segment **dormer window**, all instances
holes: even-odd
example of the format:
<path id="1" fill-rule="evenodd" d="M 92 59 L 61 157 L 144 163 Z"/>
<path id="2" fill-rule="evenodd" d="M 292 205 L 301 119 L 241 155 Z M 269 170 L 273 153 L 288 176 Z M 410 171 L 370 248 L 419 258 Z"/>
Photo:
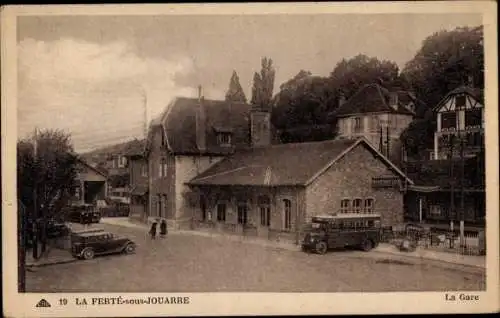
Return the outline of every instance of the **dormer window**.
<path id="1" fill-rule="evenodd" d="M 121 168 L 122 168 L 126 167 L 127 161 L 126 162 L 126 157 L 122 156 L 118 157 L 118 167 Z"/>
<path id="2" fill-rule="evenodd" d="M 226 146 L 231 146 L 232 138 L 232 129 L 229 127 L 222 127 L 218 126 L 220 127 L 213 127 L 215 133 L 217 138 L 217 143 L 219 146 L 223 146 L 228 147 Z"/>
<path id="3" fill-rule="evenodd" d="M 223 146 L 230 146 L 231 144 L 231 133 L 225 132 L 220 132 L 218 133 L 217 134 L 217 139 L 218 145 Z"/>

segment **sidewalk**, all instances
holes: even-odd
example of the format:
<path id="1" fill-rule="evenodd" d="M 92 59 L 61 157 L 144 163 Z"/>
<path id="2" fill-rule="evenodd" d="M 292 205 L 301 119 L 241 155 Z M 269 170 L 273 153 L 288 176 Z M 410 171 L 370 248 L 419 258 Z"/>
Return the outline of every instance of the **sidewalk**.
<path id="1" fill-rule="evenodd" d="M 30 249 L 26 251 L 26 267 L 28 268 L 37 267 L 41 267 L 51 265 L 70 263 L 76 261 L 77 259 L 73 257 L 69 251 L 52 247 L 47 251 L 46 255 L 41 256 L 39 259 L 34 259 L 32 254 L 32 250 Z"/>
<path id="2" fill-rule="evenodd" d="M 420 259 L 424 259 L 459 265 L 469 266 L 479 268 L 486 268 L 486 260 L 485 256 L 473 256 L 451 253 L 427 250 L 420 248 L 413 252 L 403 252 L 398 250 L 394 245 L 382 243 L 372 251 L 382 254 L 388 254 L 402 257 L 406 257 Z M 300 251 L 300 247 L 292 243 L 284 242 L 278 242 L 255 237 L 248 237 L 236 235 L 230 235 L 203 230 L 170 230 L 168 234 L 185 234 L 209 237 L 222 237 L 232 241 L 243 242 L 273 248 L 284 249 L 292 251 Z M 141 223 L 132 222 L 127 218 L 102 218 L 100 223 L 127 227 L 138 228 L 147 231 L 148 225 Z"/>
<path id="3" fill-rule="evenodd" d="M 432 260 L 449 263 L 467 266 L 482 268 L 486 268 L 486 260 L 485 256 L 477 256 L 463 255 L 456 253 L 441 252 L 423 249 L 424 248 L 418 248 L 413 252 L 403 252 L 398 250 L 396 246 L 389 244 L 380 244 L 374 251 L 381 253 L 389 254 L 407 257 Z"/>

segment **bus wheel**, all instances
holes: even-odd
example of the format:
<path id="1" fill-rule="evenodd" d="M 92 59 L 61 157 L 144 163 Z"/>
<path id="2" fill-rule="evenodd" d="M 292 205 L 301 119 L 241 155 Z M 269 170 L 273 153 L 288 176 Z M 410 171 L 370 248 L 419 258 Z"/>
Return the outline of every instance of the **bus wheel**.
<path id="1" fill-rule="evenodd" d="M 319 254 L 325 254 L 327 251 L 327 244 L 324 242 L 320 242 L 316 244 L 316 252 Z"/>
<path id="2" fill-rule="evenodd" d="M 373 248 L 373 244 L 371 240 L 367 239 L 363 242 L 362 246 L 362 250 L 366 252 L 371 250 Z"/>

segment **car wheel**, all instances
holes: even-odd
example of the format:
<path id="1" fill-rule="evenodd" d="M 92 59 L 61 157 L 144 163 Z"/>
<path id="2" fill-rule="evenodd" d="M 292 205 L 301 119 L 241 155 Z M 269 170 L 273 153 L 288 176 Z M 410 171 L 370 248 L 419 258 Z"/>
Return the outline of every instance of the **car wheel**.
<path id="1" fill-rule="evenodd" d="M 125 250 L 124 248 L 125 253 L 130 254 L 135 252 L 135 248 L 136 248 L 135 244 L 131 243 L 130 243 L 126 245 Z"/>
<path id="2" fill-rule="evenodd" d="M 325 254 L 327 251 L 327 244 L 324 242 L 320 242 L 316 244 L 316 252 L 319 254 Z"/>
<path id="3" fill-rule="evenodd" d="M 366 252 L 371 250 L 374 246 L 373 242 L 371 240 L 367 239 L 363 242 L 362 246 L 362 250 Z"/>
<path id="4" fill-rule="evenodd" d="M 83 251 L 82 255 L 85 260 L 89 260 L 93 258 L 94 258 L 95 254 L 93 250 L 90 248 L 88 248 Z"/>

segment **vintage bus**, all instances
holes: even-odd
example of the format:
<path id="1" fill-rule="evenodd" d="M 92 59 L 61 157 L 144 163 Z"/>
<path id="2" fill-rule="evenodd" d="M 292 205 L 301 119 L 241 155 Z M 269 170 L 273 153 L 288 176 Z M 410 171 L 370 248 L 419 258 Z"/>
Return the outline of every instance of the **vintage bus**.
<path id="1" fill-rule="evenodd" d="M 348 247 L 358 247 L 365 251 L 369 251 L 378 245 L 380 238 L 380 234 L 381 224 L 380 215 L 374 214 L 360 214 L 356 213 L 346 214 L 340 214 L 316 216 L 312 217 L 312 221 L 309 225 L 301 245 L 303 251 L 310 252 L 308 251 L 324 254 L 330 249 Z"/>

